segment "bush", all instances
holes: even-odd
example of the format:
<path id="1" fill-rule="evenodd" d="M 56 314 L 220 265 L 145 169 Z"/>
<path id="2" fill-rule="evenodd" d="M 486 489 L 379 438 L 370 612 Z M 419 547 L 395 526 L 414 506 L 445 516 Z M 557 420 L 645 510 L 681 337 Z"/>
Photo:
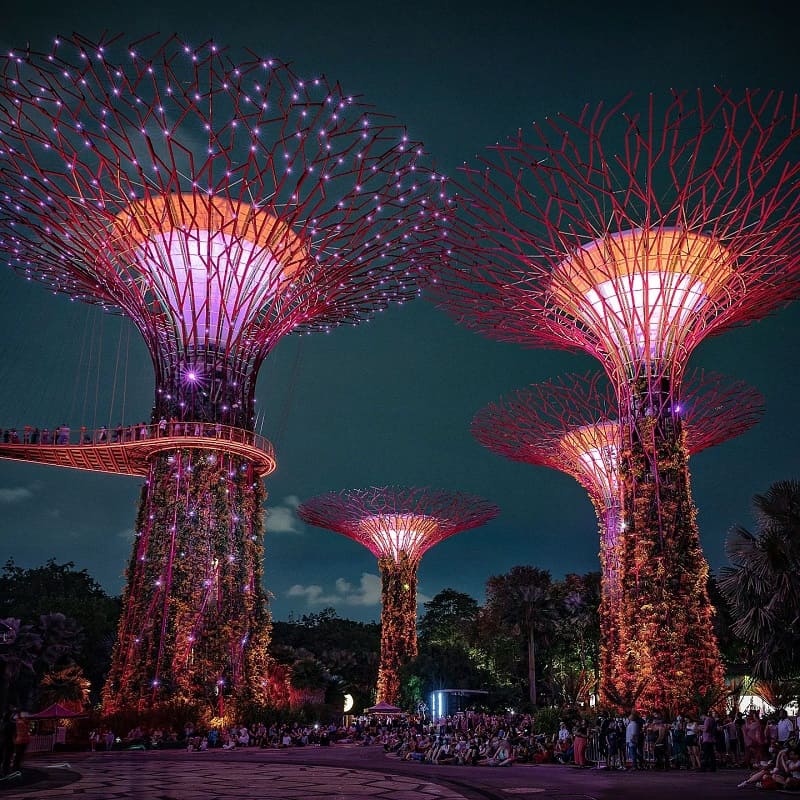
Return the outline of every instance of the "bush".
<path id="1" fill-rule="evenodd" d="M 559 729 L 559 722 L 563 718 L 560 710 L 556 708 L 543 708 L 536 712 L 534 718 L 534 728 L 536 733 L 541 733 L 550 736 L 555 735 Z"/>

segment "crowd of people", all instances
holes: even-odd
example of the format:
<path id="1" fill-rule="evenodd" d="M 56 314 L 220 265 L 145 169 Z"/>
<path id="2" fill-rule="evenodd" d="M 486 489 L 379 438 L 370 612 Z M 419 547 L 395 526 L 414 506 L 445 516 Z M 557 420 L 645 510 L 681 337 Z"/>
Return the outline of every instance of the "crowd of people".
<path id="1" fill-rule="evenodd" d="M 677 770 L 715 771 L 720 768 L 753 769 L 753 774 L 740 784 L 779 785 L 788 788 L 800 788 L 796 721 L 785 712 L 764 717 L 755 710 L 746 715 L 734 712 L 722 717 L 713 712 L 697 717 L 685 713 L 669 720 L 662 714 L 599 717 L 590 723 L 576 714 L 560 722 L 557 734 L 538 732 L 535 715 L 463 713 L 434 722 L 410 715 L 356 718 L 346 724 L 316 725 L 265 723 L 200 730 L 188 723 L 182 731 L 135 728 L 120 740 L 111 731 L 95 731 L 92 735 L 92 749 L 123 747 L 181 747 L 194 752 L 248 748 L 287 748 L 341 743 L 377 747 L 399 759 L 429 764 L 476 766 L 510 766 L 516 763 L 543 764 L 549 763 L 622 770 Z"/>
<path id="2" fill-rule="evenodd" d="M 225 428 L 220 422 L 187 422 L 172 418 L 163 417 L 156 423 L 150 424 L 143 422 L 127 426 L 120 424 L 109 429 L 106 425 L 92 431 L 83 425 L 75 432 L 66 424 L 56 425 L 51 428 L 26 425 L 21 431 L 16 428 L 0 429 L 0 441 L 6 444 L 30 444 L 53 445 L 121 443 L 144 440 L 155 437 L 172 436 L 219 437 L 223 435 Z M 74 435 L 77 441 L 72 441 Z"/>

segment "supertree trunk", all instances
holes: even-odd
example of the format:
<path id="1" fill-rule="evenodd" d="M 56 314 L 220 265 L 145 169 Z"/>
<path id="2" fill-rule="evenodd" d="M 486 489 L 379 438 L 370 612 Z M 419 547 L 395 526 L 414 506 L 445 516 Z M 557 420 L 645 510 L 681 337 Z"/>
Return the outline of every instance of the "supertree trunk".
<path id="1" fill-rule="evenodd" d="M 376 702 L 386 702 L 397 705 L 400 699 L 400 668 L 418 654 L 416 625 L 417 607 L 417 580 L 418 562 L 412 560 L 405 553 L 401 553 L 398 560 L 388 557 L 380 558 L 379 563 L 382 580 L 381 649 Z"/>
<path id="2" fill-rule="evenodd" d="M 599 692 L 602 705 L 612 705 L 616 702 L 612 692 L 607 691 L 611 687 L 610 678 L 614 673 L 615 656 L 620 646 L 620 607 L 622 595 L 620 553 L 621 546 L 620 527 L 620 512 L 617 505 L 606 507 L 601 503 L 594 502 L 599 524 L 601 579 L 601 592 L 599 612 L 600 630 L 600 677 Z"/>
<path id="3" fill-rule="evenodd" d="M 620 551 L 622 597 L 619 610 L 620 640 L 614 669 L 617 695 L 636 702 L 641 708 L 658 709 L 674 713 L 702 703 L 709 697 L 720 697 L 724 675 L 713 625 L 713 613 L 706 587 L 708 568 L 701 548 L 692 498 L 682 423 L 669 401 L 667 391 L 655 391 L 641 378 L 633 385 L 623 437 L 620 467 L 623 521 Z"/>
<path id="4" fill-rule="evenodd" d="M 264 489 L 251 464 L 223 453 L 185 449 L 162 454 L 155 459 L 142 494 L 123 602 L 124 610 L 103 699 L 107 713 L 122 709 L 145 710 L 176 701 L 197 703 L 199 697 L 206 702 L 201 712 L 208 716 L 230 716 L 240 704 L 265 701 L 268 690 L 268 648 L 271 625 L 262 583 Z"/>

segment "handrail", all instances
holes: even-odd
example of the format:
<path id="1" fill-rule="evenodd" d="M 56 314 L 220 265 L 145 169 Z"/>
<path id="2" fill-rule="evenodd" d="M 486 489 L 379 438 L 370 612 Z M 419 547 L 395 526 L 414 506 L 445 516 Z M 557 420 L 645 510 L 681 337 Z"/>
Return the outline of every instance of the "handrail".
<path id="1" fill-rule="evenodd" d="M 84 426 L 74 430 L 64 424 L 53 430 L 24 426 L 21 432 L 15 428 L 1 429 L 0 444 L 35 446 L 106 445 L 122 445 L 167 438 L 199 438 L 233 442 L 257 448 L 274 457 L 274 450 L 270 441 L 252 431 L 220 423 L 181 420 L 163 421 L 156 423 L 124 426 L 120 425 L 110 428 L 103 426 L 97 429 L 89 429 Z"/>

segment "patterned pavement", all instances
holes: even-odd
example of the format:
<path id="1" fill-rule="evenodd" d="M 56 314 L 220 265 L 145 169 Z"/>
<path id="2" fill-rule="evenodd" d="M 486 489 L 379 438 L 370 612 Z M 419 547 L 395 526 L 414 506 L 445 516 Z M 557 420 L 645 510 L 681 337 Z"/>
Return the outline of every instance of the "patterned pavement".
<path id="1" fill-rule="evenodd" d="M 517 800 L 673 800 L 680 795 L 706 800 L 726 800 L 733 795 L 754 796 L 758 791 L 734 788 L 748 774 L 740 770 L 725 770 L 711 775 L 686 772 L 620 772 L 549 765 L 545 766 L 516 765 L 508 770 L 488 767 L 447 767 L 400 761 L 378 749 L 341 745 L 328 748 L 303 748 L 284 750 L 249 749 L 226 752 L 188 753 L 180 750 L 53 754 L 29 758 L 22 785 L 18 780 L 0 782 L 0 800 L 8 798 L 23 800 L 279 800 Z"/>
<path id="2" fill-rule="evenodd" d="M 321 797 L 330 800 L 466 800 L 464 795 L 430 782 L 424 776 L 400 776 L 344 767 L 262 762 L 268 760 L 228 761 L 217 757 L 207 760 L 207 754 L 188 754 L 183 758 L 167 761 L 155 759 L 147 752 L 101 755 L 68 762 L 71 770 L 81 776 L 73 782 L 63 785 L 63 779 L 69 778 L 60 762 L 51 761 L 55 767 L 48 767 L 46 761 L 38 759 L 30 764 L 38 770 L 46 770 L 53 783 L 61 784 L 45 788 L 47 782 L 16 789 L 11 785 L 0 787 L 0 797 L 62 800 L 73 797 L 89 800 L 252 800 L 314 800 Z"/>

